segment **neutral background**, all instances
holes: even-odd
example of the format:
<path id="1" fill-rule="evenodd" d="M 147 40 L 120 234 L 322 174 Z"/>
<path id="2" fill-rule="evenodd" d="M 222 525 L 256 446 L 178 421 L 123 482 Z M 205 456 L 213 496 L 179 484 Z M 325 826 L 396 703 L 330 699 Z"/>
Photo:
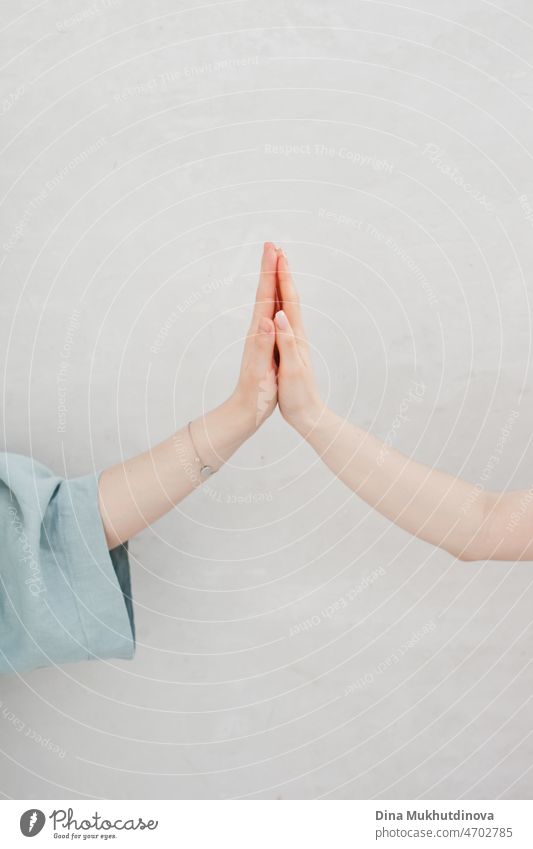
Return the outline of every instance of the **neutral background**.
<path id="1" fill-rule="evenodd" d="M 234 385 L 264 239 L 284 245 L 301 290 L 321 385 L 333 408 L 423 462 L 463 476 L 488 489 L 533 485 L 531 326 L 533 254 L 533 10 L 528 0 L 460 0 L 267 2 L 27 2 L 1 4 L 2 90 L 2 180 L 0 357 L 3 368 L 2 449 L 31 454 L 63 476 L 81 475 L 138 452 L 225 397 Z M 335 480 L 276 414 L 211 483 L 130 544 L 139 642 L 135 662 L 91 662 L 3 678 L 0 693 L 1 792 L 12 798 L 352 798 L 529 798 L 533 791 L 532 564 L 462 563 L 393 527 Z"/>

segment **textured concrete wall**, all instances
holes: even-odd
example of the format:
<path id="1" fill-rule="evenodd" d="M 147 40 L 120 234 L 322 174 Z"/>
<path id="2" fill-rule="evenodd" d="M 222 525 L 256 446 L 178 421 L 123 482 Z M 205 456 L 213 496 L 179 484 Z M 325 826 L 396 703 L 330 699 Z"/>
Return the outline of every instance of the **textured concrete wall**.
<path id="1" fill-rule="evenodd" d="M 33 454 L 62 475 L 79 475 L 137 452 L 219 400 L 234 386 L 264 239 L 282 243 L 297 274 L 321 385 L 333 408 L 418 459 L 491 488 L 532 486 L 531 289 L 533 274 L 533 16 L 527 0 L 488 2 L 288 2 L 63 2 L 2 4 L 3 96 L 0 353 L 3 368 L 3 442 L 7 450 Z M 531 564 L 464 564 L 391 526 L 340 484 L 276 414 L 215 479 L 131 544 L 138 633 L 137 660 L 70 665 L 1 681 L 2 792 L 11 798 L 124 797 L 530 797 L 533 789 L 531 719 Z"/>

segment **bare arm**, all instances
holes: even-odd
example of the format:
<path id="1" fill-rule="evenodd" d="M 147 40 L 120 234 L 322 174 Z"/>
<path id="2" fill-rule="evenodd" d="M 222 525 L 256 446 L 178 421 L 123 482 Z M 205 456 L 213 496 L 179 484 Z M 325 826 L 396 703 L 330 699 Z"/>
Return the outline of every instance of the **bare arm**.
<path id="1" fill-rule="evenodd" d="M 278 284 L 284 312 L 275 319 L 280 361 L 278 379 L 280 408 L 285 418 L 310 444 L 333 472 L 366 502 L 404 530 L 436 546 L 443 548 L 461 560 L 533 560 L 533 490 L 502 493 L 483 491 L 470 483 L 414 461 L 373 436 L 336 415 L 324 406 L 317 392 L 297 294 L 285 256 L 280 256 L 278 262 Z"/>
<path id="2" fill-rule="evenodd" d="M 275 311 L 277 253 L 273 244 L 266 243 L 263 254 L 256 304 L 245 346 L 239 380 L 235 391 L 226 402 L 191 423 L 192 441 L 186 425 L 168 439 L 142 454 L 105 470 L 99 478 L 99 506 L 108 545 L 111 550 L 161 517 L 202 482 L 199 461 L 217 471 L 275 408 L 277 401 L 276 371 L 274 361 L 275 332 L 272 319 Z"/>

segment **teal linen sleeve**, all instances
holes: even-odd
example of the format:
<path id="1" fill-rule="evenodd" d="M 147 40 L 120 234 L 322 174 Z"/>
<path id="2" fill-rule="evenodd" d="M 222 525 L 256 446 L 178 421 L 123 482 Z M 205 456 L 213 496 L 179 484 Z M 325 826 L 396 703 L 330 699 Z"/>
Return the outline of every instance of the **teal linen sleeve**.
<path id="1" fill-rule="evenodd" d="M 65 662 L 104 658 L 132 658 L 135 650 L 135 635 L 129 562 L 127 545 L 108 551 L 98 505 L 98 475 L 92 475 L 66 480 L 55 476 L 40 463 L 22 455 L 0 453 L 0 673 L 12 673 Z"/>

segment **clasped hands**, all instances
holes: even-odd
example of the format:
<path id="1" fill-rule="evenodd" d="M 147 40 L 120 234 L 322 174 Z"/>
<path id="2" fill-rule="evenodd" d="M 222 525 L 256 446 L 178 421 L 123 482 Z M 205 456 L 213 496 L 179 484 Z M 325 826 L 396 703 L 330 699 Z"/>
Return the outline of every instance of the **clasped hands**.
<path id="1" fill-rule="evenodd" d="M 285 420 L 304 436 L 320 420 L 324 407 L 316 386 L 314 374 L 310 360 L 309 347 L 302 319 L 300 301 L 285 254 L 268 241 L 264 246 L 256 300 L 251 325 L 246 339 L 239 378 L 233 399 L 249 417 L 255 416 L 256 428 L 269 416 L 278 404 Z"/>
<path id="2" fill-rule="evenodd" d="M 271 243 L 264 243 L 259 282 L 251 324 L 246 338 L 239 377 L 234 391 L 226 401 L 184 426 L 170 437 L 142 454 L 106 469 L 99 478 L 99 505 L 109 549 L 116 547 L 159 518 L 202 483 L 204 470 L 217 471 L 256 430 L 278 405 L 284 418 L 307 439 L 326 410 L 317 391 L 297 293 L 285 255 Z"/>
<path id="3" fill-rule="evenodd" d="M 244 347 L 240 374 L 234 391 L 226 401 L 178 430 L 173 436 L 140 455 L 105 470 L 99 478 L 99 504 L 109 549 L 122 544 L 189 495 L 202 481 L 202 470 L 217 471 L 278 406 L 285 420 L 296 429 L 338 478 L 370 505 L 406 531 L 444 549 L 461 560 L 533 560 L 533 506 L 525 517 L 523 503 L 530 504 L 529 491 L 480 492 L 473 484 L 418 463 L 325 407 L 317 389 L 298 296 L 285 254 L 271 243 L 265 243 L 254 311 Z"/>

